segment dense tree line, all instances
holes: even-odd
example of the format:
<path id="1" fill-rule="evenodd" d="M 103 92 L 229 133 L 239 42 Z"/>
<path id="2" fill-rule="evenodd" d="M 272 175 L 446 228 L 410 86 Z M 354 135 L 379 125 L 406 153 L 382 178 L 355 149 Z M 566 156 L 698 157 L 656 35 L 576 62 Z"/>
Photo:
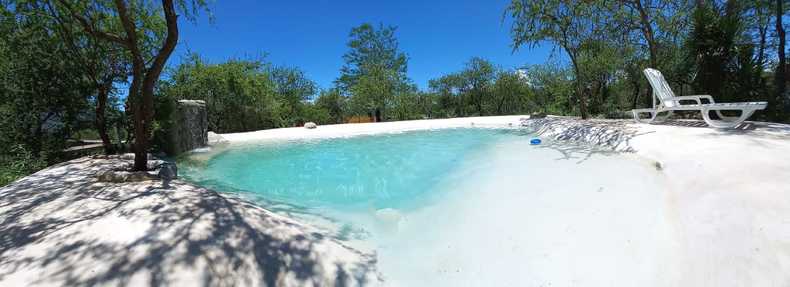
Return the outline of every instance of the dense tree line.
<path id="1" fill-rule="evenodd" d="M 769 101 L 769 109 L 755 115 L 756 119 L 790 122 L 790 99 L 787 92 L 784 16 L 788 7 L 780 0 L 615 0 L 513 0 L 504 10 L 515 50 L 551 44 L 555 51 L 545 64 L 505 68 L 480 57 L 469 58 L 462 69 L 432 78 L 422 90 L 408 77 L 409 55 L 399 47 L 396 26 L 364 24 L 351 29 L 340 72 L 332 86 L 321 89 L 298 67 L 276 66 L 262 59 L 232 59 L 212 64 L 196 54 L 185 55 L 179 65 L 166 65 L 178 40 L 178 15 L 192 21 L 205 6 L 203 1 L 172 0 L 150 1 L 0 0 L 0 168 L 0 184 L 66 158 L 62 151 L 80 139 L 100 139 L 107 153 L 131 151 L 138 155 L 134 167 L 144 170 L 145 153 L 157 150 L 156 137 L 168 129 L 168 117 L 177 99 L 199 99 L 207 102 L 210 130 L 221 133 L 298 126 L 311 120 L 320 124 L 536 113 L 609 118 L 627 117 L 629 109 L 651 106 L 651 90 L 641 71 L 649 66 L 661 70 L 677 94 L 709 94 L 721 101 Z"/>
<path id="2" fill-rule="evenodd" d="M 709 94 L 722 101 L 769 101 L 768 111 L 757 114 L 757 118 L 775 121 L 790 121 L 790 106 L 786 92 L 785 35 L 782 19 L 786 12 L 783 1 L 753 0 L 705 0 L 687 1 L 639 0 L 599 1 L 547 0 L 513 0 L 506 10 L 512 21 L 511 31 L 514 49 L 549 42 L 569 60 L 568 73 L 573 89 L 568 99 L 571 104 L 564 112 L 586 118 L 592 116 L 613 116 L 634 107 L 650 106 L 650 90 L 640 70 L 649 67 L 660 69 L 678 94 Z"/>
<path id="3" fill-rule="evenodd" d="M 196 54 L 192 54 L 170 72 L 170 78 L 161 80 L 159 93 L 160 101 L 174 101 L 183 99 L 202 100 L 206 102 L 208 114 L 209 130 L 219 133 L 239 132 L 273 128 L 299 126 L 308 121 L 328 122 L 330 114 L 319 114 L 312 101 L 317 89 L 316 84 L 306 77 L 305 73 L 297 68 L 274 66 L 262 59 L 253 60 L 233 59 L 217 64 L 207 63 Z M 166 114 L 161 115 L 166 119 Z"/>

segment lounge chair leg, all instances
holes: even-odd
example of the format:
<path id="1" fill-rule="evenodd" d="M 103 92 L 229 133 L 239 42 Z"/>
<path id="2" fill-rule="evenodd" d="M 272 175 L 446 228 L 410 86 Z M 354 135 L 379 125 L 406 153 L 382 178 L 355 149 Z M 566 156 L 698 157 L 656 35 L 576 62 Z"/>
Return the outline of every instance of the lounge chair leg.
<path id="1" fill-rule="evenodd" d="M 720 110 L 715 110 L 716 113 L 719 118 L 726 121 L 734 121 L 738 119 L 739 117 L 726 116 L 722 114 Z"/>
<path id="2" fill-rule="evenodd" d="M 657 112 L 652 122 L 653 123 L 661 123 L 665 121 L 674 114 L 673 113 L 672 111 L 666 111 L 666 114 L 662 116 L 660 116 L 661 112 Z"/>
<path id="3" fill-rule="evenodd" d="M 754 113 L 756 111 L 753 109 L 741 110 L 741 115 L 738 117 L 722 117 L 720 114 L 721 120 L 715 120 L 711 119 L 709 114 L 711 110 L 709 109 L 702 109 L 702 116 L 706 123 L 710 126 L 716 128 L 733 128 L 739 125 Z M 717 115 L 721 112 L 718 110 L 712 110 L 717 112 Z"/>
<path id="4" fill-rule="evenodd" d="M 632 111 L 634 119 L 637 123 L 649 124 L 653 122 L 656 117 L 657 113 L 655 110 L 634 110 Z M 646 113 L 650 114 L 650 117 L 644 119 L 639 116 L 640 113 Z"/>

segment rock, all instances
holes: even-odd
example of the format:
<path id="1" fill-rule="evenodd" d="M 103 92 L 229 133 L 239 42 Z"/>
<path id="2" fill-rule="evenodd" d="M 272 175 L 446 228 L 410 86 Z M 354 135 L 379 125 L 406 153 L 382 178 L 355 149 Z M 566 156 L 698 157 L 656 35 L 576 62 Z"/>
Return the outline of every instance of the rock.
<path id="1" fill-rule="evenodd" d="M 375 211 L 375 216 L 378 221 L 379 227 L 385 230 L 396 231 L 400 230 L 403 224 L 404 224 L 405 218 L 401 212 L 396 209 L 390 208 L 383 208 Z"/>
<path id="2" fill-rule="evenodd" d="M 308 122 L 304 124 L 304 127 L 308 129 L 313 129 L 317 128 L 317 124 L 313 122 Z"/>
<path id="3" fill-rule="evenodd" d="M 542 112 L 535 112 L 537 113 L 533 113 L 530 115 L 530 119 L 539 119 L 546 118 L 546 114 Z"/>
<path id="4" fill-rule="evenodd" d="M 150 175 L 146 172 L 132 172 L 127 174 L 129 175 L 127 176 L 125 181 L 128 182 L 136 182 L 143 181 L 151 179 Z"/>
<path id="5" fill-rule="evenodd" d="M 171 180 L 177 178 L 178 172 L 176 163 L 172 162 L 166 162 L 162 164 L 161 165 L 157 176 L 161 179 L 166 180 Z"/>
<path id="6" fill-rule="evenodd" d="M 157 179 L 157 177 L 171 179 L 177 178 L 177 169 L 174 163 L 168 162 L 161 160 L 149 160 L 147 164 L 149 171 L 131 171 L 132 167 L 132 162 L 123 156 L 113 156 L 116 158 L 121 160 L 110 169 L 97 172 L 97 180 L 101 182 L 117 183 L 145 181 Z M 164 168 L 166 171 L 162 172 Z"/>
<path id="7" fill-rule="evenodd" d="M 172 112 L 171 118 L 172 126 L 168 128 L 167 142 L 164 147 L 165 151 L 168 155 L 175 156 L 188 151 L 206 146 L 208 142 L 207 134 L 208 130 L 207 112 L 205 102 L 200 100 L 179 100 L 176 105 L 176 109 Z"/>
<path id="8" fill-rule="evenodd" d="M 103 182 L 115 182 L 114 172 L 112 171 L 102 171 L 104 172 L 100 172 L 97 177 L 98 181 Z"/>
<path id="9" fill-rule="evenodd" d="M 208 141 L 208 145 L 210 146 L 214 146 L 223 145 L 229 143 L 229 141 L 220 135 L 210 131 L 207 134 Z"/>
<path id="10" fill-rule="evenodd" d="M 147 166 L 149 170 L 154 170 L 159 168 L 162 164 L 167 163 L 163 160 L 150 160 L 147 162 Z"/>
<path id="11" fill-rule="evenodd" d="M 150 175 L 146 172 L 140 172 L 118 171 L 111 171 L 113 170 L 103 172 L 98 175 L 98 180 L 102 182 L 118 183 L 131 182 L 137 182 L 152 179 Z"/>

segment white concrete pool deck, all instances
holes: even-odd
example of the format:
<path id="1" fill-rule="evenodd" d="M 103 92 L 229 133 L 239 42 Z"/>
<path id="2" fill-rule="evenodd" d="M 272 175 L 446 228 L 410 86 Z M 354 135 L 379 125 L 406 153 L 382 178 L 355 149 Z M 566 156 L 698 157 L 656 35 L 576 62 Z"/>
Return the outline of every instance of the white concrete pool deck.
<path id="1" fill-rule="evenodd" d="M 320 231 L 249 204 L 181 181 L 172 181 L 168 187 L 159 181 L 116 184 L 97 182 L 96 172 L 117 167 L 118 162 L 83 158 L 46 169 L 0 189 L 0 286 L 127 285 L 261 285 L 266 283 L 280 285 L 354 285 L 360 282 L 377 283 L 374 258 L 322 235 Z M 790 125 L 751 122 L 736 130 L 710 129 L 692 121 L 677 121 L 664 125 L 645 125 L 609 120 L 580 121 L 564 118 L 521 121 L 525 116 L 507 116 L 320 126 L 316 129 L 292 128 L 222 135 L 231 145 L 272 140 L 336 137 L 450 127 L 496 127 L 525 125 L 545 138 L 578 141 L 611 147 L 637 159 L 656 163 L 667 189 L 665 194 L 651 195 L 638 206 L 627 206 L 626 210 L 652 209 L 661 210 L 661 221 L 669 224 L 669 243 L 655 250 L 669 253 L 656 269 L 655 277 L 639 283 L 645 286 L 790 286 Z M 626 247 L 610 252 L 612 258 L 596 266 L 568 266 L 568 270 L 604 270 L 606 262 L 618 262 L 618 256 L 633 256 Z M 565 250 L 566 259 L 610 250 L 584 250 L 571 246 L 553 246 Z M 608 197 L 607 206 L 629 205 L 639 196 Z M 530 280 L 512 275 L 501 282 L 532 284 Z M 608 269 L 604 276 L 628 276 L 631 271 L 626 265 L 620 273 Z M 510 217 L 508 225 L 492 224 L 492 228 L 520 228 L 511 224 L 522 219 Z M 559 282 L 548 280 L 553 286 L 586 284 L 570 280 Z M 643 241 L 653 243 L 664 239 L 645 233 Z M 530 223 L 549 225 L 550 218 L 532 218 Z M 488 212 L 479 210 L 477 220 L 496 220 L 496 216 L 481 218 Z M 481 246 L 468 252 L 483 254 L 489 246 Z M 616 233 L 595 240 L 616 238 Z M 639 216 L 628 224 L 638 224 Z M 596 262 L 580 258 L 580 263 Z M 545 212 L 563 213 L 549 208 Z M 559 272 L 552 275 L 575 276 Z M 515 170 L 507 176 L 518 177 Z"/>
<path id="2" fill-rule="evenodd" d="M 308 129 L 300 127 L 264 130 L 252 132 L 224 134 L 220 135 L 225 139 L 232 143 L 241 143 L 268 140 L 306 139 L 319 138 L 346 137 L 360 135 L 418 130 L 469 127 L 473 126 L 482 127 L 498 127 L 510 125 L 517 126 L 520 124 L 520 120 L 527 116 L 498 116 L 496 117 L 478 117 L 443 119 L 390 122 L 352 124 L 322 125 L 315 129 Z"/>
<path id="3" fill-rule="evenodd" d="M 273 213 L 248 202 L 178 180 L 167 182 L 153 179 L 121 183 L 98 181 L 97 175 L 112 170 L 129 170 L 132 158 L 110 157 L 85 157 L 53 166 L 0 188 L 0 286 L 357 286 L 379 282 L 374 254 L 366 254 L 346 246 L 317 229 Z"/>
<path id="4" fill-rule="evenodd" d="M 659 162 L 669 186 L 667 201 L 655 203 L 666 207 L 676 234 L 678 259 L 671 266 L 667 273 L 678 273 L 677 286 L 785 286 L 790 284 L 790 126 L 770 123 L 748 123 L 735 130 L 716 130 L 695 121 L 677 121 L 662 125 L 648 125 L 614 121 L 599 121 L 591 124 L 605 129 L 608 125 L 620 126 L 613 128 L 628 131 L 627 141 L 618 142 L 618 149 L 632 149 L 637 156 Z M 559 136 L 574 137 L 574 132 L 567 132 L 578 124 L 578 122 L 556 119 L 542 131 L 546 136 Z M 575 132 L 576 136 L 588 141 L 595 141 L 595 133 Z"/>

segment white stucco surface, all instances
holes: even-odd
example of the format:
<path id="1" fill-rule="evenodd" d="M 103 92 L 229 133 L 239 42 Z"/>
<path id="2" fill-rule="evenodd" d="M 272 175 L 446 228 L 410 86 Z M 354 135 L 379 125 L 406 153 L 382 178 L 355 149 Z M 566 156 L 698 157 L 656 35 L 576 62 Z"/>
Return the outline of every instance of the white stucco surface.
<path id="1" fill-rule="evenodd" d="M 259 286 L 265 284 L 308 286 L 379 284 L 398 286 L 428 285 L 481 286 L 790 286 L 790 125 L 750 122 L 734 130 L 715 130 L 694 121 L 676 121 L 663 125 L 642 125 L 624 121 L 602 120 L 585 121 L 553 117 L 526 121 L 524 116 L 507 116 L 319 126 L 315 129 L 291 128 L 214 136 L 214 142 L 233 145 L 272 140 L 321 138 L 456 127 L 489 127 L 524 126 L 544 138 L 544 148 L 525 151 L 522 142 L 499 143 L 486 152 L 485 165 L 463 167 L 448 186 L 457 192 L 440 205 L 405 214 L 395 210 L 372 211 L 373 227 L 385 230 L 376 234 L 390 238 L 372 254 L 326 236 L 321 229 L 268 211 L 252 204 L 180 181 L 167 183 L 151 180 L 132 183 L 98 182 L 96 173 L 129 163 L 119 159 L 84 158 L 50 167 L 0 189 L 0 286 L 127 285 L 238 285 Z M 592 145 L 618 151 L 611 153 L 584 147 Z M 565 142 L 583 143 L 580 148 Z"/>

